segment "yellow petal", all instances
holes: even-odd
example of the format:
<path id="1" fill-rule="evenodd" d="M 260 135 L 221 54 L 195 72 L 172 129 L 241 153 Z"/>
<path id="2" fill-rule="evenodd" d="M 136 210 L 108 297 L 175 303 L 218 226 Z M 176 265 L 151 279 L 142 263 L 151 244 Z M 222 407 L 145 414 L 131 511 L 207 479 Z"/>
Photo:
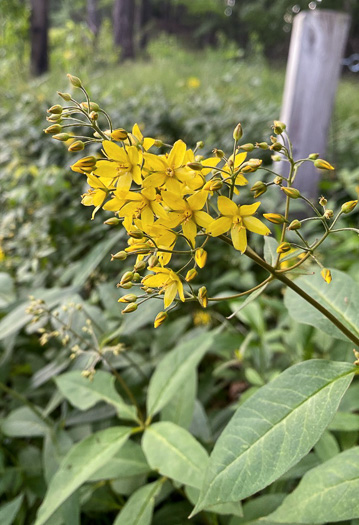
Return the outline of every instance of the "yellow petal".
<path id="1" fill-rule="evenodd" d="M 139 153 L 138 149 L 134 146 L 131 146 L 127 148 L 127 152 L 129 160 L 132 166 L 136 166 L 139 161 Z"/>
<path id="2" fill-rule="evenodd" d="M 232 216 L 236 215 L 238 211 L 238 207 L 233 201 L 228 198 L 224 196 L 219 196 L 218 198 L 217 205 L 219 210 L 222 215 L 228 216 Z"/>
<path id="3" fill-rule="evenodd" d="M 103 141 L 102 145 L 105 152 L 107 156 L 111 159 L 119 162 L 124 163 L 128 162 L 128 158 L 124 148 L 123 148 L 111 141 Z"/>
<path id="4" fill-rule="evenodd" d="M 205 175 L 209 173 L 212 169 L 212 167 L 216 167 L 217 165 L 221 160 L 219 157 L 212 157 L 201 161 L 201 163 L 204 167 L 201 171 L 202 174 Z"/>
<path id="5" fill-rule="evenodd" d="M 172 303 L 177 293 L 177 284 L 176 282 L 172 282 L 171 284 L 166 287 L 166 289 L 164 297 L 164 304 L 165 308 L 169 307 Z"/>
<path id="6" fill-rule="evenodd" d="M 225 217 L 220 217 L 209 224 L 206 231 L 208 234 L 214 237 L 218 236 L 227 232 L 231 227 L 232 222 L 231 218 Z"/>
<path id="7" fill-rule="evenodd" d="M 239 214 L 243 217 L 253 215 L 257 210 L 261 203 L 259 202 L 258 202 L 251 205 L 246 205 L 240 206 L 239 210 Z"/>
<path id="8" fill-rule="evenodd" d="M 135 123 L 132 129 L 132 134 L 137 138 L 139 142 L 142 142 L 143 136 L 137 123 Z"/>
<path id="9" fill-rule="evenodd" d="M 202 209 L 207 201 L 208 193 L 204 191 L 200 191 L 190 196 L 187 200 L 188 203 L 191 209 L 191 210 L 195 210 L 197 211 Z"/>
<path id="10" fill-rule="evenodd" d="M 143 147 L 145 151 L 146 151 L 151 148 L 154 144 L 155 143 L 155 139 L 147 137 L 143 139 Z"/>
<path id="11" fill-rule="evenodd" d="M 241 251 L 242 253 L 246 250 L 247 244 L 247 240 L 246 229 L 237 225 L 233 225 L 233 226 L 231 230 L 231 236 L 234 248 L 237 250 Z"/>
<path id="12" fill-rule="evenodd" d="M 235 168 L 239 167 L 245 160 L 247 156 L 247 154 L 246 152 L 242 152 L 242 153 L 237 154 L 235 158 L 234 167 Z"/>
<path id="13" fill-rule="evenodd" d="M 248 184 L 248 180 L 243 176 L 244 175 L 240 173 L 236 176 L 235 183 L 236 185 L 243 186 L 247 184 Z"/>
<path id="14" fill-rule="evenodd" d="M 146 276 L 142 279 L 142 283 L 146 286 L 151 287 L 156 287 L 154 288 L 161 287 L 165 283 L 168 278 L 168 276 L 161 273 L 161 274 L 154 275 L 150 275 Z"/>
<path id="15" fill-rule="evenodd" d="M 173 146 L 169 154 L 168 159 L 168 165 L 173 168 L 179 168 L 183 163 L 186 151 L 186 145 L 182 140 L 178 140 Z"/>
<path id="16" fill-rule="evenodd" d="M 163 191 L 162 193 L 161 191 L 162 198 L 164 202 L 170 209 L 174 210 L 178 210 L 185 211 L 187 207 L 185 202 L 181 197 L 174 193 L 170 191 Z"/>
<path id="17" fill-rule="evenodd" d="M 101 160 L 97 162 L 96 174 L 97 175 L 95 176 L 109 178 L 107 177 L 113 178 L 118 176 L 117 164 L 115 162 L 111 162 L 106 160 L 101 161 Z"/>
<path id="18" fill-rule="evenodd" d="M 185 236 L 190 242 L 193 248 L 195 245 L 195 239 L 197 232 L 197 228 L 195 222 L 191 220 L 187 220 L 189 221 L 183 223 L 182 226 L 183 233 Z"/>
<path id="19" fill-rule="evenodd" d="M 147 153 L 143 155 L 145 160 L 145 168 L 149 169 L 150 171 L 157 172 L 165 172 L 165 171 L 167 167 L 167 163 L 160 157 L 156 155 L 149 153 Z"/>
<path id="20" fill-rule="evenodd" d="M 193 215 L 195 221 L 199 226 L 206 229 L 213 220 L 213 218 L 207 213 L 203 211 L 195 211 Z"/>
<path id="21" fill-rule="evenodd" d="M 265 235 L 269 235 L 271 232 L 268 227 L 264 224 L 258 219 L 252 216 L 248 216 L 250 217 L 243 217 L 243 222 L 245 226 L 248 230 L 258 234 Z"/>
<path id="22" fill-rule="evenodd" d="M 166 176 L 165 173 L 157 172 L 146 177 L 143 182 L 143 187 L 147 188 L 150 187 L 159 187 L 163 185 L 166 180 Z"/>

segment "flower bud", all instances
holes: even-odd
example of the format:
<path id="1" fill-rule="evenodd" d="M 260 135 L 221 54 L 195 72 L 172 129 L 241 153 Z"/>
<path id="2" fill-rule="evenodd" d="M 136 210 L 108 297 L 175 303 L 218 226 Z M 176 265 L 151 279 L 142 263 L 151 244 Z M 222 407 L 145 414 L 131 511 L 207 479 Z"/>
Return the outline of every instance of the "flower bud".
<path id="1" fill-rule="evenodd" d="M 145 243 L 136 243 L 131 245 L 126 248 L 125 249 L 126 252 L 140 254 L 148 254 L 151 250 L 151 248 Z"/>
<path id="2" fill-rule="evenodd" d="M 223 151 L 216 148 L 211 151 L 215 154 L 215 156 L 219 158 L 223 158 L 224 157 L 224 153 Z"/>
<path id="3" fill-rule="evenodd" d="M 196 278 L 197 274 L 198 275 L 197 271 L 193 268 L 187 272 L 185 279 L 186 282 L 189 282 Z"/>
<path id="4" fill-rule="evenodd" d="M 142 239 L 144 236 L 142 231 L 140 230 L 135 230 L 133 231 L 129 231 L 128 234 L 131 238 L 138 239 Z"/>
<path id="5" fill-rule="evenodd" d="M 90 102 L 90 104 L 89 106 L 87 102 L 83 102 L 79 105 L 81 105 L 81 107 L 87 111 L 93 111 L 98 112 L 98 111 L 100 108 L 98 104 L 94 102 Z"/>
<path id="6" fill-rule="evenodd" d="M 296 199 L 300 197 L 301 196 L 300 192 L 296 188 L 290 187 L 281 187 L 281 190 L 289 197 L 293 199 Z"/>
<path id="7" fill-rule="evenodd" d="M 282 159 L 280 155 L 274 155 L 272 156 L 271 157 L 272 161 L 275 162 L 281 161 Z"/>
<path id="8" fill-rule="evenodd" d="M 136 302 L 138 298 L 137 295 L 133 294 L 127 294 L 123 296 L 118 300 L 118 302 L 125 303 L 131 303 Z"/>
<path id="9" fill-rule="evenodd" d="M 277 185 L 281 185 L 283 180 L 283 178 L 279 176 L 276 176 L 273 181 L 275 185 L 276 184 Z"/>
<path id="10" fill-rule="evenodd" d="M 204 142 L 202 141 L 198 141 L 196 144 L 196 149 L 202 149 L 204 146 Z"/>
<path id="11" fill-rule="evenodd" d="M 276 252 L 280 254 L 285 253 L 291 250 L 291 244 L 287 242 L 281 242 L 277 248 Z"/>
<path id="12" fill-rule="evenodd" d="M 66 102 L 71 101 L 71 94 L 67 93 L 65 93 L 57 91 L 57 94 L 66 101 Z"/>
<path id="13" fill-rule="evenodd" d="M 90 119 L 93 120 L 97 120 L 99 116 L 99 114 L 97 112 L 93 111 L 91 111 L 89 115 Z"/>
<path id="14" fill-rule="evenodd" d="M 300 229 L 301 227 L 302 226 L 300 221 L 296 219 L 289 224 L 288 229 L 288 230 L 292 231 Z"/>
<path id="15" fill-rule="evenodd" d="M 205 266 L 207 259 L 207 252 L 202 248 L 198 248 L 195 252 L 195 261 L 197 265 L 201 268 L 202 268 Z"/>
<path id="16" fill-rule="evenodd" d="M 156 328 L 163 324 L 166 320 L 168 316 L 167 317 L 167 313 L 162 311 L 163 312 L 159 312 L 156 317 L 154 323 L 154 328 Z"/>
<path id="17" fill-rule="evenodd" d="M 71 84 L 75 87 L 80 88 L 82 87 L 82 83 L 80 79 L 77 77 L 70 74 L 67 74 L 67 78 L 68 77 Z"/>
<path id="18" fill-rule="evenodd" d="M 66 141 L 72 138 L 72 136 L 67 133 L 58 133 L 60 134 L 53 135 L 52 139 L 53 138 L 60 141 Z"/>
<path id="19" fill-rule="evenodd" d="M 96 163 L 96 158 L 92 156 L 87 156 L 80 159 L 70 166 L 73 171 L 81 173 L 85 172 L 86 173 L 90 173 L 94 170 Z"/>
<path id="20" fill-rule="evenodd" d="M 160 148 L 164 146 L 164 144 L 162 140 L 156 139 L 154 143 L 154 146 L 158 148 Z"/>
<path id="21" fill-rule="evenodd" d="M 279 134 L 283 133 L 283 132 L 286 128 L 286 124 L 280 121 L 276 120 L 275 120 L 273 124 L 273 127 L 274 133 L 278 135 Z"/>
<path id="22" fill-rule="evenodd" d="M 332 280 L 332 276 L 330 270 L 325 268 L 323 268 L 321 272 L 321 275 L 324 280 L 329 284 Z"/>
<path id="23" fill-rule="evenodd" d="M 61 121 L 62 121 L 62 114 L 50 114 L 50 115 L 46 117 L 46 119 L 48 122 L 52 122 L 57 123 Z"/>
<path id="24" fill-rule="evenodd" d="M 117 287 L 121 287 L 123 289 L 128 289 L 132 288 L 133 285 L 132 282 L 128 282 L 126 283 L 122 283 L 124 284 L 119 283 L 118 282 Z"/>
<path id="25" fill-rule="evenodd" d="M 125 284 L 131 281 L 133 281 L 132 280 L 134 276 L 134 272 L 130 271 L 128 271 L 123 274 L 123 275 L 120 282 L 121 285 Z"/>
<path id="26" fill-rule="evenodd" d="M 279 142 L 275 142 L 277 143 L 273 143 L 271 147 L 270 145 L 270 149 L 277 152 L 281 151 L 283 147 Z"/>
<path id="27" fill-rule="evenodd" d="M 127 258 L 127 253 L 124 251 L 120 251 L 115 254 L 111 254 L 111 261 L 116 260 L 126 260 Z"/>
<path id="28" fill-rule="evenodd" d="M 268 149 L 268 144 L 266 142 L 262 142 L 260 143 L 256 143 L 256 146 L 260 148 L 261 149 L 265 150 Z"/>
<path id="29" fill-rule="evenodd" d="M 62 106 L 57 104 L 58 105 L 54 105 L 47 110 L 48 113 L 57 114 L 62 114 L 63 108 Z"/>
<path id="30" fill-rule="evenodd" d="M 284 216 L 280 214 L 272 213 L 267 213 L 263 214 L 263 217 L 270 222 L 276 224 L 282 224 L 288 222 Z"/>
<path id="31" fill-rule="evenodd" d="M 252 187 L 252 188 L 249 190 L 254 192 L 254 198 L 256 198 L 263 194 L 267 191 L 267 185 L 261 181 L 257 181 Z"/>
<path id="32" fill-rule="evenodd" d="M 131 303 L 130 303 L 122 310 L 121 314 L 131 313 L 137 310 L 138 306 L 138 304 L 133 302 Z"/>
<path id="33" fill-rule="evenodd" d="M 137 272 L 144 271 L 142 270 L 146 269 L 147 265 L 145 261 L 142 260 L 137 262 L 136 263 L 134 266 L 134 271 Z"/>
<path id="34" fill-rule="evenodd" d="M 46 134 L 58 134 L 61 132 L 62 128 L 62 126 L 58 124 L 54 124 L 43 130 Z"/>
<path id="35" fill-rule="evenodd" d="M 252 143 L 249 143 L 242 145 L 238 148 L 246 152 L 252 152 L 255 148 L 255 147 Z"/>
<path id="36" fill-rule="evenodd" d="M 313 153 L 308 156 L 308 157 L 310 160 L 314 160 L 318 159 L 319 155 L 318 153 Z"/>
<path id="37" fill-rule="evenodd" d="M 333 218 L 334 214 L 333 210 L 329 210 L 331 209 L 324 211 L 324 217 L 329 220 Z"/>
<path id="38" fill-rule="evenodd" d="M 240 123 L 238 123 L 233 132 L 233 138 L 236 142 L 241 139 L 243 135 L 243 131 L 242 127 Z"/>
<path id="39" fill-rule="evenodd" d="M 354 201 L 349 201 L 343 204 L 341 208 L 341 211 L 346 214 L 347 214 L 354 210 L 358 202 L 358 200 L 352 200 Z"/>
<path id="40" fill-rule="evenodd" d="M 116 129 L 111 132 L 111 138 L 116 141 L 123 141 L 127 139 L 128 137 L 128 133 L 125 129 L 121 128 L 117 129 Z"/>
<path id="41" fill-rule="evenodd" d="M 137 272 L 135 272 L 133 276 L 133 281 L 135 282 L 139 282 L 141 279 L 141 277 L 139 273 Z"/>
<path id="42" fill-rule="evenodd" d="M 156 255 L 152 255 L 148 260 L 148 264 L 149 268 L 157 266 L 159 261 L 158 257 Z"/>
<path id="43" fill-rule="evenodd" d="M 314 166 L 319 169 L 328 170 L 334 170 L 335 168 L 328 162 L 322 159 L 319 159 L 319 158 L 314 161 Z"/>
<path id="44" fill-rule="evenodd" d="M 200 304 L 203 308 L 206 308 L 208 305 L 208 301 L 207 290 L 205 286 L 204 286 L 200 288 L 198 292 L 198 300 Z"/>
<path id="45" fill-rule="evenodd" d="M 189 162 L 185 165 L 189 168 L 195 171 L 201 171 L 203 169 L 203 165 L 199 162 Z"/>
<path id="46" fill-rule="evenodd" d="M 323 196 L 322 195 L 319 199 L 319 205 L 323 206 L 322 207 L 326 206 L 327 202 L 327 199 Z"/>
<path id="47" fill-rule="evenodd" d="M 116 217 L 112 217 L 103 222 L 105 223 L 104 224 L 111 226 L 116 226 L 121 223 L 121 220 Z M 123 253 L 125 253 L 124 251 Z M 127 255 L 126 256 L 127 258 Z"/>
<path id="48" fill-rule="evenodd" d="M 68 151 L 71 152 L 75 152 L 82 151 L 85 147 L 85 143 L 79 140 L 74 142 L 68 147 Z"/>

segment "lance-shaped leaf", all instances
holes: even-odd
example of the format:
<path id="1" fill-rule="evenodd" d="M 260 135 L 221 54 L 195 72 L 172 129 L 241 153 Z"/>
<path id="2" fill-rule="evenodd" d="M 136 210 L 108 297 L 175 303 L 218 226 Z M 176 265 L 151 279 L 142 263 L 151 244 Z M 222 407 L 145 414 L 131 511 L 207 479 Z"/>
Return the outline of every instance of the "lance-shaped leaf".
<path id="1" fill-rule="evenodd" d="M 158 481 L 144 486 L 142 487 L 132 494 L 117 517 L 113 525 L 150 525 L 152 518 L 155 501 L 155 497 L 159 494 L 162 486 L 163 480 L 158 480 Z"/>
<path id="2" fill-rule="evenodd" d="M 105 430 L 95 433 L 73 446 L 60 464 L 59 468 L 51 480 L 49 487 L 44 500 L 38 512 L 37 519 L 34 525 L 43 525 L 72 493 L 86 481 L 102 466 L 113 457 L 126 441 L 131 433 L 131 428 L 118 426 L 109 428 Z"/>
<path id="3" fill-rule="evenodd" d="M 348 275 L 342 272 L 336 270 L 332 270 L 332 282 L 329 284 L 325 282 L 319 273 L 315 275 L 301 277 L 294 282 L 332 313 L 348 328 L 359 338 L 359 285 Z M 285 304 L 291 316 L 297 321 L 319 328 L 330 335 L 341 339 L 348 340 L 346 336 L 331 322 L 305 300 L 288 288 L 285 295 Z"/>
<path id="4" fill-rule="evenodd" d="M 77 370 L 68 372 L 57 377 L 55 381 L 60 391 L 72 405 L 81 410 L 86 410 L 92 407 L 97 403 L 101 401 L 107 402 L 115 407 L 120 418 L 138 421 L 136 413 L 136 409 L 132 406 L 126 404 L 116 390 L 114 384 L 116 378 L 109 373 L 102 371 L 97 371 L 94 377 L 91 381 L 81 375 L 81 371 Z"/>
<path id="5" fill-rule="evenodd" d="M 173 398 L 179 387 L 185 382 L 187 377 L 196 367 L 213 342 L 213 335 L 210 333 L 206 333 L 180 345 L 166 355 L 159 364 L 150 380 L 147 399 L 147 410 L 150 417 L 156 414 Z"/>
<path id="6" fill-rule="evenodd" d="M 308 524 L 323 523 L 359 519 L 359 446 L 338 454 L 333 458 L 306 473 L 296 489 L 287 497 L 276 511 L 267 517 L 272 523 L 295 523 Z"/>
<path id="7" fill-rule="evenodd" d="M 202 484 L 205 470 L 208 461 L 208 457 L 207 453 L 200 443 L 186 430 L 171 422 L 160 422 L 154 424 L 147 428 L 144 434 L 142 442 L 142 447 L 148 462 L 151 467 L 163 475 L 181 483 L 200 488 Z"/>
<path id="8" fill-rule="evenodd" d="M 238 501 L 259 491 L 281 476 L 309 452 L 333 417 L 343 395 L 351 382 L 355 369 L 349 363 L 331 362 L 320 360 L 311 360 L 292 366 L 270 383 L 261 388 L 238 409 L 218 440 L 211 455 L 200 499 L 195 509 L 195 513 L 213 503 L 220 502 Z"/>

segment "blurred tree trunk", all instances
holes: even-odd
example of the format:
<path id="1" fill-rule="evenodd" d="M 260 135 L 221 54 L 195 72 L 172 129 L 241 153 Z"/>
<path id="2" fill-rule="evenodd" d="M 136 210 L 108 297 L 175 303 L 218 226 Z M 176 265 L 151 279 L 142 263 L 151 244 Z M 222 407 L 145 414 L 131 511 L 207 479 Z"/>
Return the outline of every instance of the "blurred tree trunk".
<path id="1" fill-rule="evenodd" d="M 31 0 L 31 14 L 30 29 L 31 51 L 31 72 L 34 76 L 38 76 L 48 71 L 48 14 L 49 0 Z"/>
<path id="2" fill-rule="evenodd" d="M 149 31 L 148 24 L 151 18 L 151 0 L 142 0 L 141 4 L 140 19 L 140 28 L 141 34 L 139 44 L 140 48 L 142 49 L 146 48 L 148 41 L 148 33 Z"/>
<path id="3" fill-rule="evenodd" d="M 101 21 L 98 9 L 98 4 L 97 0 L 87 0 L 87 20 L 88 26 L 91 31 L 94 35 L 96 37 L 97 37 L 101 23 Z"/>
<path id="4" fill-rule="evenodd" d="M 114 40 L 115 46 L 121 47 L 121 60 L 130 59 L 135 57 L 134 46 L 134 30 L 135 8 L 135 0 L 115 0 L 113 13 L 114 25 Z"/>

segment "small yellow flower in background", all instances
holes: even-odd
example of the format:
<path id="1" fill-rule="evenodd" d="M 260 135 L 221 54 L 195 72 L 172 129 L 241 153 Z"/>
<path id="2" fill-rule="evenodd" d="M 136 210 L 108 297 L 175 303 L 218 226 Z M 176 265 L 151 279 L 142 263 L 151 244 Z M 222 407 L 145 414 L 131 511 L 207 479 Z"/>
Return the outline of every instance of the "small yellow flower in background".
<path id="1" fill-rule="evenodd" d="M 193 322 L 195 326 L 199 326 L 203 325 L 204 326 L 209 325 L 211 321 L 211 317 L 210 313 L 200 310 L 201 311 L 196 311 L 193 315 Z"/>
<path id="2" fill-rule="evenodd" d="M 189 77 L 187 80 L 187 87 L 194 89 L 195 89 L 199 88 L 201 84 L 200 80 L 196 77 Z"/>
<path id="3" fill-rule="evenodd" d="M 329 284 L 332 280 L 332 276 L 330 270 L 326 268 L 323 268 L 321 272 L 321 275 L 324 280 Z"/>
<path id="4" fill-rule="evenodd" d="M 183 284 L 177 274 L 172 270 L 167 268 L 159 267 L 154 267 L 150 270 L 154 272 L 157 275 L 149 275 L 145 276 L 142 280 L 142 284 L 151 288 L 159 288 L 161 292 L 164 291 L 164 305 L 166 309 L 168 307 L 172 304 L 178 292 L 180 299 L 184 302 L 185 300 L 183 288 Z"/>
<path id="5" fill-rule="evenodd" d="M 0 262 L 4 260 L 5 258 L 5 254 L 0 245 Z"/>
<path id="6" fill-rule="evenodd" d="M 224 196 L 219 196 L 217 204 L 220 212 L 222 216 L 208 225 L 207 230 L 208 235 L 215 237 L 231 231 L 231 236 L 234 248 L 244 253 L 247 247 L 247 235 L 246 230 L 263 235 L 269 235 L 271 232 L 261 221 L 253 216 L 260 204 L 260 202 L 250 205 L 237 205 L 231 200 Z"/>

